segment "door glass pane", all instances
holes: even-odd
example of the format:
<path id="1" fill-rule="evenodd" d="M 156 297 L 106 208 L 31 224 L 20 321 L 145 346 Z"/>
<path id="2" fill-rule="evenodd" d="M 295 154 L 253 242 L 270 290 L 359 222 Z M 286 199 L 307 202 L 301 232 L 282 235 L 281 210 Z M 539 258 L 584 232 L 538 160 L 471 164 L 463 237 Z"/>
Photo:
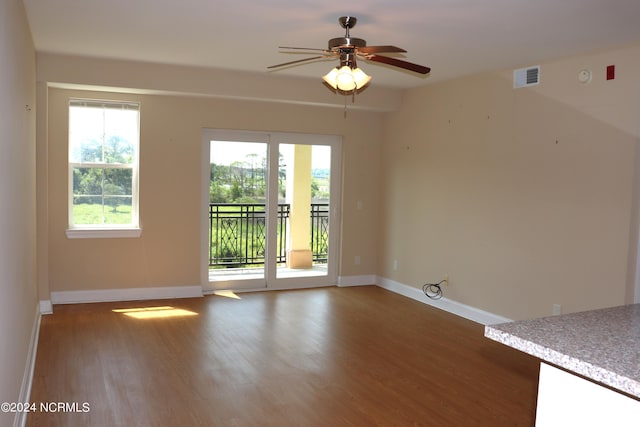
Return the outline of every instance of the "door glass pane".
<path id="1" fill-rule="evenodd" d="M 329 246 L 329 204 L 331 171 L 330 169 L 331 147 L 322 145 L 288 144 L 280 144 L 278 193 L 279 199 L 279 224 L 277 232 L 278 248 L 280 256 L 276 278 L 315 276 L 327 275 L 327 266 Z"/>
<path id="2" fill-rule="evenodd" d="M 209 230 L 209 281 L 264 278 L 266 247 L 267 143 L 216 141 L 210 141 Z"/>

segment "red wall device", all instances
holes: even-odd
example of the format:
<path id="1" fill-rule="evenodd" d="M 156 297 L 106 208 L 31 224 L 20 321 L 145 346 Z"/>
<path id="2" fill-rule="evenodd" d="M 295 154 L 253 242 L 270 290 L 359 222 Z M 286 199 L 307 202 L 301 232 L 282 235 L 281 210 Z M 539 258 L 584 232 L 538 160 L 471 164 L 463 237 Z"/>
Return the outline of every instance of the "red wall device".
<path id="1" fill-rule="evenodd" d="M 606 79 L 609 80 L 613 80 L 615 77 L 615 65 L 608 65 L 606 69 Z"/>

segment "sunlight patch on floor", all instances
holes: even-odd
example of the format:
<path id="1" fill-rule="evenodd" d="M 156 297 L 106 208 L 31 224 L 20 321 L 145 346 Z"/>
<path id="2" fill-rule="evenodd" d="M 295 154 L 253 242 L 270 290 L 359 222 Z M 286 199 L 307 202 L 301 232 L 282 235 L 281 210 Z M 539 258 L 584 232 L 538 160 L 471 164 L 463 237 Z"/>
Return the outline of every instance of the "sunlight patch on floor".
<path id="1" fill-rule="evenodd" d="M 193 316 L 198 314 L 198 313 L 184 309 L 176 308 L 169 306 L 157 306 L 155 307 L 127 308 L 128 309 L 114 309 L 113 312 L 125 314 L 124 315 L 138 319 L 145 319 L 164 318 L 186 316 Z"/>
<path id="2" fill-rule="evenodd" d="M 214 291 L 213 294 L 218 296 L 235 299 L 241 299 L 235 292 L 228 290 L 221 290 L 217 291 Z"/>

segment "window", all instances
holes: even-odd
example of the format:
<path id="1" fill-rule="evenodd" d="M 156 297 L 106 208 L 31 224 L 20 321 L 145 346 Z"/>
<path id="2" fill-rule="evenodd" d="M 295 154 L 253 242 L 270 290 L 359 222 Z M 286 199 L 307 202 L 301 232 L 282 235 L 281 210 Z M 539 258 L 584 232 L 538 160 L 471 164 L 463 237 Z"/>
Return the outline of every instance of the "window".
<path id="1" fill-rule="evenodd" d="M 71 99 L 69 106 L 69 229 L 67 233 L 68 237 L 123 237 L 139 235 L 138 200 L 139 103 Z M 103 233 L 109 230 L 125 230 L 123 233 Z"/>

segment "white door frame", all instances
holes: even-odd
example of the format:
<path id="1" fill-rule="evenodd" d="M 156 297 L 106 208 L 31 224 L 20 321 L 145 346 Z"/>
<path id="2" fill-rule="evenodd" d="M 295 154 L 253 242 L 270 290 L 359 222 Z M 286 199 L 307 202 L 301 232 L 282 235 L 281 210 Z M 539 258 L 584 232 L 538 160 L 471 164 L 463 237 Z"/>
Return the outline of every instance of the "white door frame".
<path id="1" fill-rule="evenodd" d="M 342 136 L 329 135 L 271 132 L 245 131 L 203 128 L 202 133 L 202 142 L 201 169 L 202 173 L 201 204 L 201 282 L 204 294 L 224 289 L 243 290 L 266 290 L 293 289 L 332 285 L 337 284 L 339 258 L 340 228 L 341 174 Z M 272 237 L 277 225 L 277 215 L 267 215 L 267 239 L 265 273 L 265 279 L 252 279 L 229 282 L 225 281 L 209 282 L 208 261 L 208 224 L 210 165 L 210 144 L 211 140 L 246 142 L 262 142 L 267 143 L 269 182 L 266 212 L 276 211 L 278 196 L 278 186 L 271 183 L 278 183 L 279 144 L 294 144 L 327 145 L 331 147 L 330 215 L 329 224 L 329 239 L 328 270 L 326 276 L 287 278 L 277 278 L 273 254 L 276 250 L 276 239 Z M 272 207 L 275 199 L 276 208 Z"/>

